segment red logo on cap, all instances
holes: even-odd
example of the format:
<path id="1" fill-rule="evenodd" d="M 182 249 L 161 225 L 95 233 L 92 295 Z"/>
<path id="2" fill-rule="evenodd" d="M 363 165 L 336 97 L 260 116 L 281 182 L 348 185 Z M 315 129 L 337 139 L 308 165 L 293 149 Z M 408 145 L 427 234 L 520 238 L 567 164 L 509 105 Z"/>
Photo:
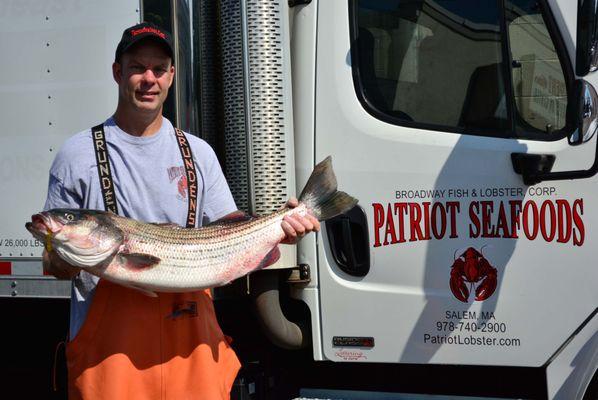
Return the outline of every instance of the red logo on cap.
<path id="1" fill-rule="evenodd" d="M 148 27 L 144 27 L 136 30 L 132 30 L 131 32 L 132 36 L 136 36 L 139 34 L 146 33 L 150 33 L 155 34 L 164 39 L 166 35 L 164 33 L 157 29 Z"/>

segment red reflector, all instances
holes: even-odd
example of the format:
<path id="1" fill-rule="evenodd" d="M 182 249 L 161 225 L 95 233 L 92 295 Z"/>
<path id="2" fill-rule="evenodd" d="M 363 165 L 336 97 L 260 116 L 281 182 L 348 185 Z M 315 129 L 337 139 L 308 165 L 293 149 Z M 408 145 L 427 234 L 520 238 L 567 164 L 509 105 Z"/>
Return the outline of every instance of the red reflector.
<path id="1" fill-rule="evenodd" d="M 0 275 L 11 275 L 12 273 L 11 262 L 4 262 L 0 261 Z"/>

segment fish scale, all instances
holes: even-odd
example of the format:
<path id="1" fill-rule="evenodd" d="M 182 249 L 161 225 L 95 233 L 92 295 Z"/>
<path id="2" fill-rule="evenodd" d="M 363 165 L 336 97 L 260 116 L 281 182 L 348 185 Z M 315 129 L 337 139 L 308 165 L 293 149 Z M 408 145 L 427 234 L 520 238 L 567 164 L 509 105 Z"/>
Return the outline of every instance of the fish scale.
<path id="1" fill-rule="evenodd" d="M 190 229 L 142 223 L 114 215 L 110 216 L 115 226 L 124 233 L 124 244 L 128 253 L 141 254 L 150 254 L 160 259 L 159 263 L 143 269 L 129 268 L 120 257 L 114 257 L 111 264 L 97 268 L 97 274 L 111 280 L 118 281 L 122 284 L 159 292 L 177 292 L 181 290 L 198 290 L 223 285 L 253 270 L 259 263 L 285 236 L 281 226 L 282 219 L 287 215 L 305 215 L 307 211 L 305 204 L 300 204 L 297 208 L 280 210 L 266 217 L 238 223 L 222 223 L 198 229 Z"/>

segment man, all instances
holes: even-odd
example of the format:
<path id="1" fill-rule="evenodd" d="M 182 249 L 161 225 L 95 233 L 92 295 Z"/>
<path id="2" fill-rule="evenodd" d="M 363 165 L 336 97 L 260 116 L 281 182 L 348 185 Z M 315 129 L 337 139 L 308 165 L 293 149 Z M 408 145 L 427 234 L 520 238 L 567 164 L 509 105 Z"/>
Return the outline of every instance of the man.
<path id="1" fill-rule="evenodd" d="M 202 140 L 175 130 L 170 122 L 162 116 L 163 104 L 174 78 L 173 51 L 170 35 L 154 24 L 142 23 L 125 30 L 116 51 L 112 74 L 120 90 L 116 112 L 103 125 L 81 132 L 66 141 L 51 167 L 46 209 L 65 208 L 113 209 L 121 215 L 148 222 L 171 223 L 190 226 L 211 222 L 237 212 L 234 202 L 213 150 Z M 70 340 L 67 346 L 67 362 L 69 378 L 69 398 L 74 399 L 227 399 L 240 364 L 218 326 L 209 292 L 174 294 L 161 292 L 157 298 L 96 278 L 64 262 L 54 252 L 43 251 L 44 269 L 59 278 L 74 278 L 71 303 Z M 318 221 L 310 216 L 286 218 L 281 225 L 286 234 L 285 243 L 294 243 L 307 232 L 320 229 Z M 197 190 L 189 190 L 189 167 L 197 178 Z M 191 218 L 191 200 L 196 200 L 197 218 Z M 182 155 L 191 153 L 193 159 L 192 166 L 184 162 Z M 297 199 L 290 199 L 288 204 L 295 207 Z"/>

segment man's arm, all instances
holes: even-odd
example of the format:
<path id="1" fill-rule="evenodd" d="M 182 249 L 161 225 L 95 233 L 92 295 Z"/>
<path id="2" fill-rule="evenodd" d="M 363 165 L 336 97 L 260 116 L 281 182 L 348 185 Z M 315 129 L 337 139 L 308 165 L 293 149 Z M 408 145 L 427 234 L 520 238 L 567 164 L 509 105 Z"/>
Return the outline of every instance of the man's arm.
<path id="1" fill-rule="evenodd" d="M 63 260 L 57 255 L 55 251 L 48 252 L 45 248 L 42 255 L 42 262 L 44 271 L 50 274 L 59 279 L 72 279 L 78 274 L 81 269 L 78 267 L 73 266 L 69 264 Z"/>

